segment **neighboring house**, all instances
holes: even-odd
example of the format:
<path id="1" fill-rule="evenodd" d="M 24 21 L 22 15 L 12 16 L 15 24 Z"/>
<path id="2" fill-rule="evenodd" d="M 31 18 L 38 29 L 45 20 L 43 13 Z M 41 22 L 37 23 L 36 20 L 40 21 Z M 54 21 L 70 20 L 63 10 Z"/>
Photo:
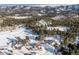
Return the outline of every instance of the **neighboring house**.
<path id="1" fill-rule="evenodd" d="M 47 26 L 48 25 L 47 22 L 42 19 L 35 24 L 38 26 Z"/>
<path id="2" fill-rule="evenodd" d="M 69 27 L 65 27 L 61 26 L 55 27 L 49 26 L 48 25 L 47 30 L 55 30 L 53 29 L 57 30 L 62 31 L 66 31 L 70 28 Z"/>

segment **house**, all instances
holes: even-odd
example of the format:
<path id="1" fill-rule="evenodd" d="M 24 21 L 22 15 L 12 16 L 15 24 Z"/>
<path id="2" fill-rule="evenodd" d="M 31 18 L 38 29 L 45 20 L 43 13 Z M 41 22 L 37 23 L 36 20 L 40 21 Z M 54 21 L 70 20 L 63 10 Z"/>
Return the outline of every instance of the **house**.
<path id="1" fill-rule="evenodd" d="M 42 19 L 35 24 L 38 26 L 47 26 L 48 25 L 47 22 Z"/>
<path id="2" fill-rule="evenodd" d="M 59 26 L 55 27 L 49 26 L 48 25 L 47 30 L 55 30 L 53 29 L 57 30 L 62 31 L 66 31 L 70 28 L 68 27 Z"/>

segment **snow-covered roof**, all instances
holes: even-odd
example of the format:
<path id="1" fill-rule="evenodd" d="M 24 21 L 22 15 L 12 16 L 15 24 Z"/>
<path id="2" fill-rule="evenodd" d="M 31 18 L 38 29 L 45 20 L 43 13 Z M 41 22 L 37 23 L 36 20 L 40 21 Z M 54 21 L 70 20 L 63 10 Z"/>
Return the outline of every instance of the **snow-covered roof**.
<path id="1" fill-rule="evenodd" d="M 70 28 L 68 27 L 59 26 L 57 27 L 53 27 L 49 26 L 48 28 L 47 26 L 47 30 L 53 30 L 56 29 L 54 30 L 66 31 Z"/>
<path id="2" fill-rule="evenodd" d="M 39 21 L 40 24 L 45 26 L 46 24 L 47 26 L 47 21 L 46 23 L 43 19 Z"/>

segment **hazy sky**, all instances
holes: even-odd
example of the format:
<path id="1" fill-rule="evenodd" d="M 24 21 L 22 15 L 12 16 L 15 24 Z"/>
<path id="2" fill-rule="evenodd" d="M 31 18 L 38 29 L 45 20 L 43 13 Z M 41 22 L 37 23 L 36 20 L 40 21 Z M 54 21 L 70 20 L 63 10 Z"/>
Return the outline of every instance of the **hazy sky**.
<path id="1" fill-rule="evenodd" d="M 0 4 L 79 4 L 79 0 L 0 0 Z"/>
<path id="2" fill-rule="evenodd" d="M 17 6 L 21 5 L 30 6 L 37 6 L 38 8 L 38 6 L 42 7 L 49 6 L 53 7 L 57 6 L 61 6 L 65 5 L 64 6 L 69 4 L 0 4 L 0 6 L 5 6 L 3 7 L 10 6 L 14 6 L 19 5 Z"/>

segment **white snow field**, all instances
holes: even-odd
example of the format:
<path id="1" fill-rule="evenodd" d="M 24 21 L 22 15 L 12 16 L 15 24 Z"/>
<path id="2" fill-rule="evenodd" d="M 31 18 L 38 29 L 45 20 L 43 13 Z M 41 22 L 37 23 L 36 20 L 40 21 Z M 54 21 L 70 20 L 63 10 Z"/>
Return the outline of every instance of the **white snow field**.
<path id="1" fill-rule="evenodd" d="M 34 47 L 33 49 L 33 46 L 32 45 L 34 44 L 39 42 L 36 40 L 35 41 L 35 37 L 38 37 L 38 35 L 35 35 L 33 34 L 31 29 L 28 29 L 21 25 L 18 25 L 18 27 L 17 25 L 15 29 L 10 31 L 11 30 L 5 31 L 0 31 L 0 54 L 3 55 L 7 55 L 5 54 L 10 55 L 50 55 L 55 54 L 56 50 L 55 47 L 49 44 L 44 43 L 40 45 L 41 49 L 39 51 L 37 48 L 37 51 Z M 15 38 L 18 37 L 22 39 L 24 39 L 27 35 L 29 38 L 29 42 L 31 45 L 27 46 L 23 46 L 21 44 L 19 45 L 16 44 L 16 46 L 19 46 L 17 47 L 21 46 L 23 47 L 20 49 L 14 49 L 12 46 L 12 40 L 14 42 L 18 39 Z M 57 43 L 60 44 L 58 40 L 57 42 L 57 39 L 52 37 L 46 37 L 43 39 L 48 40 L 53 40 Z M 31 50 L 28 50 L 28 48 L 31 48 Z M 54 43 L 53 41 L 52 45 Z M 8 45 L 8 43 L 9 43 L 9 44 Z M 14 43 L 14 44 L 15 44 L 16 43 Z"/>

